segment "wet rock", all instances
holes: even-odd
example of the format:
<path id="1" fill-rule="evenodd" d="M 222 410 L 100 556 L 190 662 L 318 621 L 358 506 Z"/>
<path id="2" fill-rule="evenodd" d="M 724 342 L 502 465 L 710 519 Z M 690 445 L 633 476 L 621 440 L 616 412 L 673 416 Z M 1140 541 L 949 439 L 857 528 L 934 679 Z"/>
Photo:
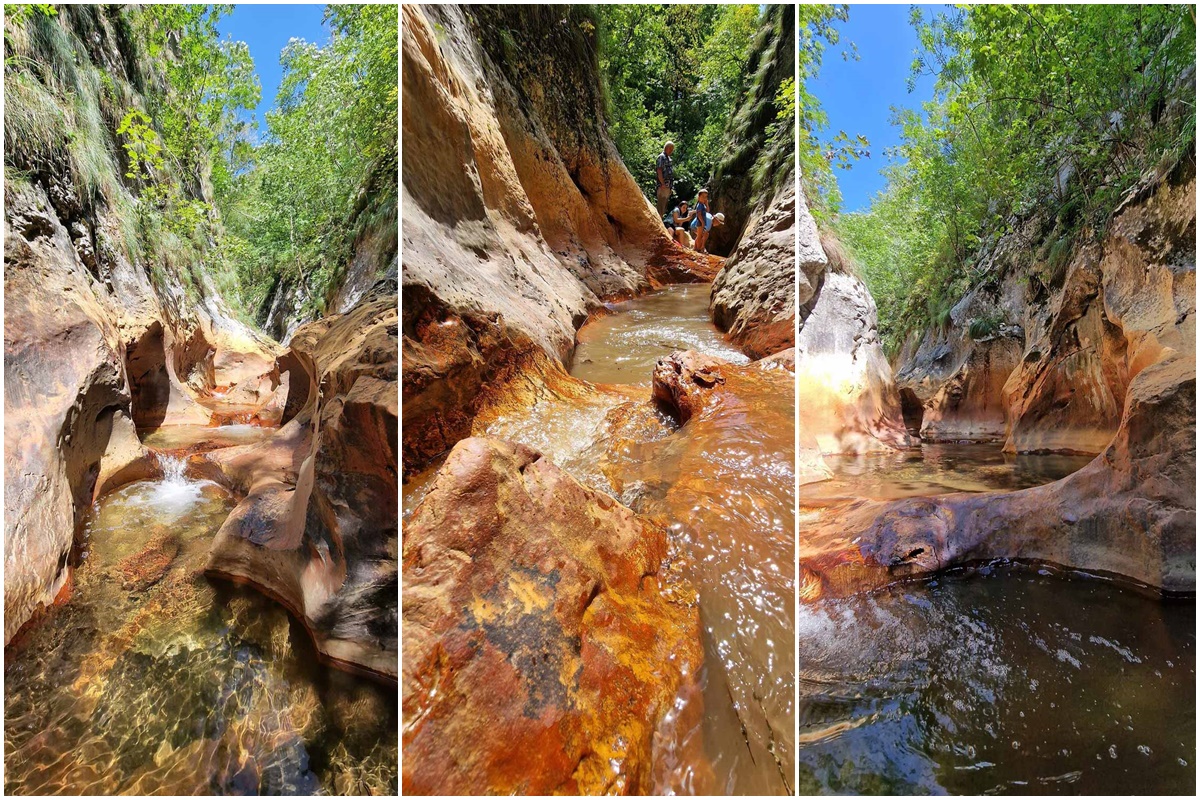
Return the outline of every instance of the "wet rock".
<path id="1" fill-rule="evenodd" d="M 539 361 L 564 363 L 573 348 L 576 330 L 604 300 L 629 298 L 661 283 L 712 279 L 721 261 L 694 255 L 672 242 L 657 215 L 621 161 L 602 124 L 604 113 L 593 43 L 579 26 L 561 24 L 557 10 L 542 16 L 523 7 L 409 6 L 402 8 L 403 146 L 403 362 L 404 470 L 409 476 L 470 433 L 472 419 L 485 409 L 481 394 L 533 369 Z M 500 31 L 511 37 L 540 36 L 526 51 L 544 54 L 537 58 L 509 58 Z"/>
<path id="2" fill-rule="evenodd" d="M 714 323 L 728 333 L 732 342 L 753 358 L 759 358 L 795 346 L 796 308 L 795 234 L 796 230 L 796 202 L 794 176 L 790 176 L 770 203 L 756 209 L 736 249 L 713 283 L 710 307 Z"/>
<path id="3" fill-rule="evenodd" d="M 1011 493 L 960 494 L 888 503 L 858 503 L 822 515 L 802 538 L 801 561 L 812 574 L 821 576 L 824 591 L 844 593 L 974 560 L 998 558 L 1030 559 L 1119 575 L 1168 592 L 1194 592 L 1196 532 L 1195 491 L 1195 181 L 1190 171 L 1151 183 L 1117 212 L 1104 242 L 1081 249 L 1069 266 L 1062 292 L 1046 308 L 1030 307 L 1028 329 L 1032 348 L 1006 383 L 1010 449 L 1092 449 L 1105 430 L 1109 403 L 1121 398 L 1116 430 L 1085 468 L 1055 483 Z"/>
<path id="4" fill-rule="evenodd" d="M 689 726 L 674 708 L 698 715 L 697 674 L 702 659 L 694 591 L 667 567 L 668 544 L 665 532 L 605 495 L 586 488 L 532 449 L 495 439 L 471 438 L 457 444 L 405 528 L 403 561 L 405 601 L 402 699 L 404 718 L 404 791 L 412 793 L 643 793 L 671 789 L 655 782 L 661 756 L 693 758 L 675 738 Z"/>
<path id="5" fill-rule="evenodd" d="M 728 361 L 689 350 L 676 352 L 657 361 L 653 372 L 652 397 L 681 424 L 685 424 L 704 403 L 704 395 L 717 386 L 725 382 L 721 367 L 731 366 Z"/>
<path id="6" fill-rule="evenodd" d="M 398 430 L 396 340 L 398 324 L 394 282 L 381 282 L 349 312 L 309 323 L 295 331 L 290 352 L 279 363 L 289 379 L 283 426 L 265 442 L 205 453 L 197 469 L 245 496 L 227 518 L 211 545 L 206 571 L 213 575 L 248 583 L 281 602 L 304 623 L 323 658 L 338 667 L 388 681 L 397 675 L 397 448 Z"/>

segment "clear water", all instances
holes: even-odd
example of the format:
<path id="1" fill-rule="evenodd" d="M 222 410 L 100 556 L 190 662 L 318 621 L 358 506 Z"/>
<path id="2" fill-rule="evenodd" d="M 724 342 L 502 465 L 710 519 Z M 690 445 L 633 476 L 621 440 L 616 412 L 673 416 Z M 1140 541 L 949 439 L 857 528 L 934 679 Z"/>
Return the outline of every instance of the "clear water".
<path id="1" fill-rule="evenodd" d="M 1195 601 L 1164 601 L 1095 577 L 1049 569 L 992 564 L 848 598 L 802 602 L 797 617 L 801 793 L 1195 794 Z M 1086 465 L 1089 456 L 1004 456 L 996 445 L 926 445 L 922 450 L 892 455 L 829 459 L 835 479 L 801 488 L 801 505 L 816 508 L 802 516 L 800 545 L 806 547 L 803 519 L 817 517 L 859 497 L 887 499 L 961 491 L 1013 490 L 1054 481 Z"/>
<path id="2" fill-rule="evenodd" d="M 576 349 L 570 372 L 574 376 L 593 383 L 650 385 L 655 360 L 674 351 L 691 349 L 717 356 L 736 363 L 747 363 L 747 357 L 730 344 L 712 322 L 708 307 L 711 291 L 711 284 L 685 284 L 671 286 L 625 302 L 609 304 L 610 314 L 589 321 L 578 332 Z"/>
<path id="3" fill-rule="evenodd" d="M 686 556 L 686 574 L 699 593 L 706 664 L 702 673 L 704 714 L 699 731 L 676 732 L 680 738 L 703 737 L 705 763 L 689 763 L 678 753 L 658 754 L 673 772 L 673 783 L 703 793 L 788 794 L 794 766 L 794 428 L 793 373 L 780 369 L 729 382 L 721 405 L 695 417 L 681 430 L 648 399 L 654 361 L 678 349 L 691 348 L 743 364 L 748 360 L 730 346 L 708 319 L 708 285 L 677 286 L 613 307 L 615 313 L 588 323 L 582 328 L 572 374 L 589 381 L 638 387 L 637 391 L 607 389 L 582 400 L 545 395 L 524 416 L 496 419 L 485 432 L 532 446 L 580 481 L 608 493 L 668 528 L 675 547 Z M 404 483 L 404 514 L 411 514 L 430 487 L 437 464 Z"/>
<path id="4" fill-rule="evenodd" d="M 995 567 L 969 578 L 949 574 L 932 582 L 801 607 L 797 625 L 799 647 L 800 793 L 1195 794 L 1195 602 L 1164 602 L 1094 579 Z"/>
<path id="5" fill-rule="evenodd" d="M 141 434 L 142 441 L 146 446 L 159 450 L 176 450 L 191 449 L 203 446 L 210 448 L 249 444 L 264 440 L 275 432 L 275 428 L 246 424 L 230 424 L 221 426 L 175 425 L 164 426 Z"/>
<path id="6" fill-rule="evenodd" d="M 70 600 L 15 640 L 5 651 L 5 794 L 305 794 L 320 793 L 395 794 L 398 788 L 396 693 L 321 666 L 305 631 L 279 606 L 252 590 L 209 581 L 202 573 L 211 540 L 235 500 L 216 484 L 186 478 L 180 460 L 168 460 L 165 479 L 130 484 L 101 499 L 90 514 Z"/>
<path id="7" fill-rule="evenodd" d="M 885 500 L 959 492 L 978 492 L 1021 489 L 1053 482 L 1080 469 L 1092 460 L 1094 456 L 1061 454 L 1005 454 L 997 444 L 934 444 L 924 444 L 920 449 L 858 455 L 828 455 L 823 457 L 833 474 L 832 480 L 804 485 L 801 494 L 802 505 L 812 505 L 859 498 Z"/>

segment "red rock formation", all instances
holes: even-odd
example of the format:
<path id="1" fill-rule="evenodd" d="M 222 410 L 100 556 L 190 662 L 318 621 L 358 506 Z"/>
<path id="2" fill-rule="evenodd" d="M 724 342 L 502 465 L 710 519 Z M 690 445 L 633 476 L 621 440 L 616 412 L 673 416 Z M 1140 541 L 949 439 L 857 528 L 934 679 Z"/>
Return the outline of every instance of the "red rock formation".
<path id="1" fill-rule="evenodd" d="M 794 173 L 785 180 L 782 188 L 769 203 L 755 209 L 734 252 L 714 281 L 710 306 L 714 322 L 729 334 L 731 341 L 753 358 L 759 358 L 796 346 L 795 238 L 796 203 Z"/>
<path id="2" fill-rule="evenodd" d="M 404 785 L 405 793 L 629 794 L 671 789 L 655 780 L 656 751 L 683 746 L 673 738 L 695 724 L 695 719 L 675 719 L 676 697 L 688 699 L 680 707 L 698 715 L 699 621 L 694 592 L 668 566 L 667 534 L 601 493 L 587 489 L 531 449 L 494 439 L 471 438 L 456 445 L 406 526 L 403 555 L 405 648 L 403 653 Z"/>
<path id="3" fill-rule="evenodd" d="M 1061 294 L 1049 304 L 1048 317 L 1032 310 L 1029 354 L 1008 380 L 1009 449 L 1087 449 L 1104 433 L 1114 395 L 1122 405 L 1115 433 L 1088 467 L 1053 484 L 1011 493 L 959 494 L 889 503 L 860 503 L 824 514 L 801 537 L 801 561 L 810 583 L 820 579 L 824 591 L 846 592 L 979 559 L 1022 558 L 1117 574 L 1165 591 L 1194 592 L 1196 532 L 1195 491 L 1195 180 L 1186 163 L 1184 173 L 1146 183 L 1117 210 L 1102 244 L 1080 250 L 1069 267 Z"/>
<path id="4" fill-rule="evenodd" d="M 562 363 L 574 347 L 575 331 L 603 300 L 627 298 L 667 282 L 712 279 L 720 260 L 699 258 L 673 243 L 606 136 L 594 39 L 581 26 L 563 24 L 567 8 L 408 6 L 402 8 L 403 108 L 403 327 L 404 471 L 409 474 L 468 434 L 481 391 L 524 373 L 541 357 Z M 536 43 L 509 54 L 501 29 L 511 37 L 536 37 Z"/>

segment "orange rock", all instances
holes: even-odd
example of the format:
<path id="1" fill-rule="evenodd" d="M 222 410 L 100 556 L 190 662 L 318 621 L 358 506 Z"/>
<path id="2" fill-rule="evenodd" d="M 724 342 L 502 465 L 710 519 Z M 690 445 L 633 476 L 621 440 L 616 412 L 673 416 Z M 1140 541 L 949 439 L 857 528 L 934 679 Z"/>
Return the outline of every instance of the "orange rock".
<path id="1" fill-rule="evenodd" d="M 403 628 L 404 792 L 457 794 L 644 793 L 672 788 L 656 784 L 656 752 L 663 747 L 679 758 L 687 728 L 699 720 L 698 672 L 702 658 L 695 593 L 666 567 L 668 544 L 665 532 L 601 493 L 586 488 L 530 448 L 494 439 L 470 438 L 455 446 L 406 526 L 403 547 Z M 699 758 L 699 736 L 692 735 L 682 756 L 688 761 Z"/>

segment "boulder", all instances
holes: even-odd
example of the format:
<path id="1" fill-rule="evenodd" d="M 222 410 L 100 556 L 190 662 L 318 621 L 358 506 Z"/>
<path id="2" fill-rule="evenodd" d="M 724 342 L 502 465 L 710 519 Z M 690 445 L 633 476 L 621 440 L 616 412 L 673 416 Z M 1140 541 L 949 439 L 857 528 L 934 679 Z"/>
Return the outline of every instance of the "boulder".
<path id="1" fill-rule="evenodd" d="M 405 793 L 602 794 L 680 790 L 659 781 L 660 751 L 678 755 L 700 744 L 694 736 L 685 744 L 673 738 L 697 725 L 701 650 L 695 592 L 675 574 L 665 532 L 604 494 L 586 488 L 530 448 L 496 439 L 468 438 L 456 444 L 406 526 L 403 551 L 405 648 L 403 653 L 404 789 Z M 693 717 L 679 720 L 676 708 Z"/>
<path id="2" fill-rule="evenodd" d="M 795 258 L 796 202 L 794 173 L 768 204 L 755 210 L 734 252 L 714 280 L 710 304 L 711 314 L 716 325 L 728 333 L 730 340 L 752 358 L 760 358 L 795 346 L 796 312 L 796 281 Z"/>

